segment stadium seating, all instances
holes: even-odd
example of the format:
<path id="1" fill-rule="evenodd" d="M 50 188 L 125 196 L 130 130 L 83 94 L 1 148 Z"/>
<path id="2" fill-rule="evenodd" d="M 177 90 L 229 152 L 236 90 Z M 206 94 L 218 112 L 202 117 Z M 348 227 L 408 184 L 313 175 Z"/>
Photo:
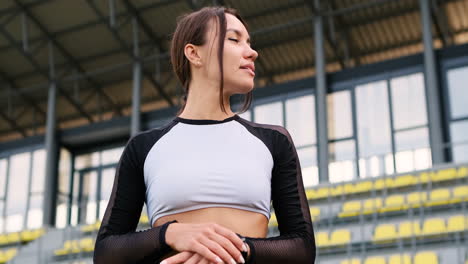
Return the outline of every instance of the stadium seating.
<path id="1" fill-rule="evenodd" d="M 377 191 L 385 189 L 390 189 L 403 188 L 421 184 L 426 184 L 430 182 L 438 182 L 451 181 L 468 177 L 468 167 L 460 167 L 458 168 L 449 168 L 436 171 L 428 171 L 422 172 L 417 175 L 413 174 L 408 174 L 391 177 L 377 178 L 372 181 L 368 180 L 354 183 L 344 183 L 327 186 L 320 186 L 315 188 L 307 189 L 306 194 L 309 200 L 323 199 L 323 198 L 370 192 L 374 190 Z"/>
<path id="2" fill-rule="evenodd" d="M 350 242 L 351 242 L 351 233 L 349 230 L 345 229 L 337 229 L 331 233 L 331 235 L 328 234 L 328 232 L 315 232 L 316 238 L 316 243 L 318 247 L 331 247 L 342 246 Z"/>
<path id="3" fill-rule="evenodd" d="M 389 243 L 394 241 L 399 238 L 403 239 L 415 236 L 418 237 L 428 237 L 440 235 L 445 235 L 451 232 L 462 232 L 468 230 L 468 218 L 463 215 L 453 215 L 446 220 L 438 217 L 427 218 L 423 223 L 422 230 L 420 228 L 419 220 L 411 221 L 404 221 L 398 224 L 380 224 L 375 228 L 372 240 L 375 243 Z M 397 225 L 398 227 L 398 233 L 397 230 Z"/>
<path id="4" fill-rule="evenodd" d="M 14 258 L 17 254 L 17 248 L 9 248 L 11 249 L 1 250 L 0 251 L 0 264 L 2 263 L 6 263 Z"/>
<path id="5" fill-rule="evenodd" d="M 399 194 L 391 195 L 386 198 L 383 203 L 380 197 L 361 200 L 355 200 L 347 201 L 343 203 L 341 212 L 338 215 L 339 218 L 356 216 L 360 214 L 385 213 L 388 212 L 406 210 L 410 208 L 417 208 L 421 206 L 429 207 L 453 204 L 467 201 L 468 197 L 468 185 L 462 185 L 452 189 L 448 188 L 441 188 L 433 190 L 429 192 L 429 199 L 426 191 L 416 192 L 412 192 L 405 195 Z"/>
<path id="6" fill-rule="evenodd" d="M 363 263 L 366 264 L 438 264 L 438 257 L 436 253 L 432 251 L 422 251 L 417 253 L 412 257 L 407 254 L 399 255 L 401 254 L 395 254 L 388 256 L 370 256 L 366 258 Z M 357 258 L 353 258 L 348 260 L 342 260 L 339 264 L 362 264 L 361 260 Z"/>
<path id="7" fill-rule="evenodd" d="M 92 252 L 94 251 L 94 247 L 95 241 L 94 239 L 90 237 L 86 237 L 86 238 L 71 240 L 66 240 L 63 245 L 62 248 L 54 250 L 54 255 L 57 256 L 61 256 L 80 253 L 83 252 Z"/>
<path id="8" fill-rule="evenodd" d="M 45 230 L 42 228 L 38 229 L 32 230 L 24 230 L 20 232 L 13 232 L 4 234 L 0 234 L 0 246 L 4 246 L 13 245 L 20 243 L 26 243 L 34 240 L 38 238 L 44 234 Z"/>

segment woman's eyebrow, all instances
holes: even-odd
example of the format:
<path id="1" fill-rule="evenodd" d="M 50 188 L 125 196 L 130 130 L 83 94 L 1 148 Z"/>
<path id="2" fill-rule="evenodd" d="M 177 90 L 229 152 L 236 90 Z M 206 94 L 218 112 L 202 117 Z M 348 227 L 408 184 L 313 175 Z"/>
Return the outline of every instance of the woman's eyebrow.
<path id="1" fill-rule="evenodd" d="M 242 32 L 236 29 L 230 28 L 225 30 L 227 31 L 225 32 L 230 31 L 232 31 L 236 33 L 237 35 L 241 36 L 244 34 L 240 33 Z M 247 41 L 249 43 L 250 43 L 250 39 L 248 36 Z"/>

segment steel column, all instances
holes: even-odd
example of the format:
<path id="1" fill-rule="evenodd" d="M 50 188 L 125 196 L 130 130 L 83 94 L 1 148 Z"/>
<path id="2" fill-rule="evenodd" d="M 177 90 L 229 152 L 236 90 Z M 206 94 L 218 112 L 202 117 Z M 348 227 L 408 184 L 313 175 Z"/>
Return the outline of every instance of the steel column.
<path id="1" fill-rule="evenodd" d="M 328 143 L 327 120 L 326 98 L 327 90 L 326 83 L 325 60 L 324 45 L 323 22 L 323 18 L 319 13 L 314 16 L 314 31 L 315 53 L 316 85 L 316 116 L 317 114 L 316 122 L 318 154 L 317 152 L 319 175 L 319 181 L 320 183 L 329 181 L 328 168 Z M 314 0 L 315 10 L 320 11 L 320 0 Z"/>
<path id="2" fill-rule="evenodd" d="M 443 163 L 444 159 L 443 139 L 440 106 L 438 89 L 439 91 L 439 85 L 436 68 L 436 62 L 433 45 L 431 14 L 430 10 L 429 1 L 425 0 L 421 0 L 419 1 L 421 12 L 421 19 L 424 48 L 424 65 L 425 73 L 424 77 L 425 81 L 426 101 L 428 116 L 429 135 L 431 150 L 433 164 Z"/>

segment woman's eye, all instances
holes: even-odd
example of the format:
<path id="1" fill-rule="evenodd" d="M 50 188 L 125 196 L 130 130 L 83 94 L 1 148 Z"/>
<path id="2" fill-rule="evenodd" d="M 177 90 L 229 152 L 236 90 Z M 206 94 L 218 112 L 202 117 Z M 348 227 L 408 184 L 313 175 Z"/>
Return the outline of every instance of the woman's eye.
<path id="1" fill-rule="evenodd" d="M 236 39 L 229 38 L 229 40 L 234 40 L 232 41 L 238 42 L 238 40 Z"/>

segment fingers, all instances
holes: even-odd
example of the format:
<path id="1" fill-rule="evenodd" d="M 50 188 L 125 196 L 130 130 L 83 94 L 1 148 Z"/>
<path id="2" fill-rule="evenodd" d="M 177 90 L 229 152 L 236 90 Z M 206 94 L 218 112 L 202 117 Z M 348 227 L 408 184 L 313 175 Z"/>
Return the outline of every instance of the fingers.
<path id="1" fill-rule="evenodd" d="M 217 224 L 214 224 L 215 231 L 219 234 L 225 237 L 231 241 L 236 247 L 239 251 L 246 251 L 243 249 L 244 245 L 244 244 L 240 237 L 235 233 L 229 229 L 228 229 Z"/>
<path id="2" fill-rule="evenodd" d="M 168 258 L 161 262 L 160 264 L 177 264 L 184 263 L 194 255 L 194 253 L 185 251 L 186 252 L 182 252 Z"/>
<path id="3" fill-rule="evenodd" d="M 204 258 L 200 255 L 195 253 L 196 254 L 194 254 L 185 262 L 183 263 L 186 264 L 197 264 L 201 261 L 199 260 L 206 259 Z"/>
<path id="4" fill-rule="evenodd" d="M 241 253 L 237 247 L 230 240 L 223 236 L 216 233 L 209 236 L 210 239 L 220 245 L 224 250 L 220 253 L 217 251 L 210 247 L 209 247 L 213 252 L 219 256 L 225 261 L 226 256 L 224 252 L 227 252 L 231 258 L 233 258 L 235 262 L 239 263 L 243 263 L 245 262 L 242 257 Z M 235 263 L 232 260 L 228 260 L 231 262 L 226 262 L 229 263 Z"/>
<path id="5" fill-rule="evenodd" d="M 199 254 L 203 256 L 201 257 L 207 258 L 209 261 L 217 263 L 221 263 L 223 262 L 220 257 L 213 252 L 206 246 L 202 243 L 194 243 L 192 247 L 193 251 L 194 251 Z M 199 240 L 203 240 L 207 238 L 202 238 Z"/>

